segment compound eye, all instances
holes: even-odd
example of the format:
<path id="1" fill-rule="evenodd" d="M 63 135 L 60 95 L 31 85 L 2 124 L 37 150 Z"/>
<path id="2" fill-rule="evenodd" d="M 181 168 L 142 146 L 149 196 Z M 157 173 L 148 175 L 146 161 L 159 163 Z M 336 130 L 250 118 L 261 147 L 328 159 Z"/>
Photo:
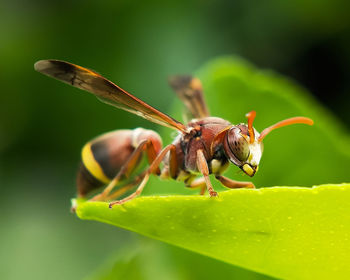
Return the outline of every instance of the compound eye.
<path id="1" fill-rule="evenodd" d="M 249 145 L 249 144 L 245 138 L 236 130 L 232 130 L 229 134 L 228 140 L 230 149 L 237 159 L 238 159 L 242 162 L 245 162 L 248 158 L 250 152 Z"/>

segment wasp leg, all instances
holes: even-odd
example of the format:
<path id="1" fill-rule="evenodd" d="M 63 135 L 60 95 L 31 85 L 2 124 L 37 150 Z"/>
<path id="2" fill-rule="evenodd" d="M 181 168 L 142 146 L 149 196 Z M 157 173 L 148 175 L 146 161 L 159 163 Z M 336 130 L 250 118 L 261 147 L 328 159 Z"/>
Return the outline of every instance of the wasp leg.
<path id="1" fill-rule="evenodd" d="M 155 148 L 150 140 L 148 140 L 149 142 L 146 150 L 148 162 L 151 165 L 154 160 L 155 160 L 157 156 L 157 152 L 156 152 Z M 159 175 L 162 174 L 158 166 L 152 173 Z M 144 174 L 143 175 L 144 177 Z"/>
<path id="2" fill-rule="evenodd" d="M 218 175 L 216 175 L 215 178 L 221 182 L 225 187 L 233 189 L 236 188 L 255 188 L 254 184 L 251 182 L 241 182 L 230 179 L 224 176 Z"/>
<path id="3" fill-rule="evenodd" d="M 106 187 L 101 193 L 96 195 L 89 200 L 92 201 L 105 201 L 110 193 L 113 189 L 123 179 L 129 177 L 132 172 L 136 168 L 143 151 L 146 149 L 147 155 L 149 161 L 153 161 L 156 156 L 155 150 L 151 141 L 149 140 L 143 140 L 137 147 L 133 152 L 127 161 L 123 166 L 118 173 L 110 182 Z M 159 171 L 157 168 L 154 172 L 158 173 Z"/>
<path id="4" fill-rule="evenodd" d="M 147 172 L 143 172 L 135 178 L 134 179 L 134 180 L 130 182 L 106 197 L 106 200 L 114 200 L 121 196 L 126 192 L 130 190 L 140 183 L 144 177 L 146 173 Z"/>
<path id="5" fill-rule="evenodd" d="M 166 146 L 157 156 L 150 166 L 147 170 L 145 175 L 141 183 L 136 190 L 136 191 L 127 197 L 123 199 L 111 202 L 109 206 L 111 209 L 113 205 L 118 204 L 122 204 L 132 199 L 141 194 L 142 191 L 149 179 L 149 176 L 153 173 L 158 169 L 161 162 L 168 152 L 175 149 L 175 146 L 171 144 L 171 145 Z"/>
<path id="6" fill-rule="evenodd" d="M 171 178 L 175 179 L 177 177 L 179 170 L 178 160 L 177 157 L 175 145 L 174 147 L 170 149 L 169 162 L 169 171 Z"/>
<path id="7" fill-rule="evenodd" d="M 211 197 L 216 196 L 218 196 L 218 193 L 214 191 L 209 176 L 209 170 L 208 165 L 202 150 L 198 150 L 197 153 L 197 167 L 199 171 L 203 174 L 204 178 L 209 194 Z"/>
<path id="8" fill-rule="evenodd" d="M 188 187 L 192 189 L 195 189 L 200 188 L 200 195 L 204 195 L 206 190 L 206 182 L 204 177 L 201 177 L 196 179 L 187 186 Z"/>

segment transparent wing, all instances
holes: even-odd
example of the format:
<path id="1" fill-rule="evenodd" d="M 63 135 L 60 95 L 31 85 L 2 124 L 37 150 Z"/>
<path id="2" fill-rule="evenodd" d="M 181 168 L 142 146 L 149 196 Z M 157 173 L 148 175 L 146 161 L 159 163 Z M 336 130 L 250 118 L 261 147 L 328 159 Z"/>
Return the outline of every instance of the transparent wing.
<path id="1" fill-rule="evenodd" d="M 61 81 L 94 94 L 98 98 L 102 101 L 109 104 L 135 114 L 155 123 L 185 132 L 185 126 L 181 123 L 156 109 L 122 89 L 96 72 L 68 62 L 57 60 L 41 60 L 34 64 L 35 70 L 46 75 L 57 79 Z"/>
<path id="2" fill-rule="evenodd" d="M 190 75 L 178 75 L 169 77 L 169 84 L 174 90 L 178 96 L 183 102 L 194 119 L 195 118 L 202 118 L 210 116 L 204 97 L 201 83 L 199 79 L 195 78 Z"/>

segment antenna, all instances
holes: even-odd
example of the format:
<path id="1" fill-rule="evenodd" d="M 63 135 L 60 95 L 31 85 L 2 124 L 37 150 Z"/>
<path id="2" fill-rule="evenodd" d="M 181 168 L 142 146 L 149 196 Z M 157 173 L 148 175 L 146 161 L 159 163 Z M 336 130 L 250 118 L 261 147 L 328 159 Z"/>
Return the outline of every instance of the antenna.
<path id="1" fill-rule="evenodd" d="M 312 119 L 304 117 L 295 117 L 287 119 L 286 119 L 279 122 L 269 127 L 264 129 L 261 133 L 258 139 L 259 144 L 266 136 L 268 134 L 273 130 L 278 128 L 290 125 L 299 123 L 303 124 L 312 125 L 314 124 L 314 121 Z M 248 131 L 249 129 L 249 118 L 248 120 Z"/>
<path id="2" fill-rule="evenodd" d="M 256 116 L 256 112 L 254 111 L 252 111 L 248 113 L 247 112 L 246 116 L 248 119 L 248 129 L 250 140 L 251 145 L 253 142 L 254 144 L 255 139 L 255 135 L 253 126 L 253 122 Z"/>

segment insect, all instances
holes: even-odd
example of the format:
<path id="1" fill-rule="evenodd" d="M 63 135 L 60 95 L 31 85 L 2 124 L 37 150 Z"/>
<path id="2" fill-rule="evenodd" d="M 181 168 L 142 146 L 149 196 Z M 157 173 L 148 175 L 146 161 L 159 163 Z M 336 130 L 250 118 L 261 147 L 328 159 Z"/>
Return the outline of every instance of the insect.
<path id="1" fill-rule="evenodd" d="M 204 99 L 202 87 L 200 80 L 187 75 L 172 77 L 169 81 L 170 85 L 185 105 L 192 118 L 186 125 L 163 113 L 122 89 L 96 72 L 71 63 L 58 60 L 40 60 L 35 65 L 35 70 L 49 76 L 91 93 L 104 102 L 140 116 L 152 122 L 177 130 L 179 133 L 172 143 L 162 148 L 162 140 L 156 132 L 140 128 L 132 130 L 118 130 L 107 133 L 94 139 L 86 144 L 82 150 L 82 158 L 77 177 L 78 197 L 86 197 L 93 191 L 100 187 L 105 186 L 103 191 L 94 196 L 89 200 L 96 201 L 111 201 L 109 207 L 118 204 L 122 204 L 141 194 L 151 174 L 182 181 L 188 188 L 199 188 L 202 195 L 207 191 L 212 198 L 218 195 L 213 188 L 209 175 L 214 174 L 216 179 L 229 188 L 255 188 L 254 183 L 234 181 L 222 175 L 227 168 L 230 162 L 237 166 L 246 174 L 251 177 L 257 172 L 263 149 L 262 141 L 272 130 L 285 126 L 299 123 L 312 125 L 314 121 L 305 117 L 294 117 L 279 122 L 265 129 L 259 134 L 253 127 L 253 122 L 256 115 L 254 110 L 247 114 L 247 124 L 234 125 L 223 119 L 216 117 L 211 117 Z M 135 175 L 136 170 L 143 156 L 147 158 L 149 165 L 144 171 L 140 171 Z M 128 196 L 122 199 L 116 199 L 137 186 L 136 190 Z"/>

